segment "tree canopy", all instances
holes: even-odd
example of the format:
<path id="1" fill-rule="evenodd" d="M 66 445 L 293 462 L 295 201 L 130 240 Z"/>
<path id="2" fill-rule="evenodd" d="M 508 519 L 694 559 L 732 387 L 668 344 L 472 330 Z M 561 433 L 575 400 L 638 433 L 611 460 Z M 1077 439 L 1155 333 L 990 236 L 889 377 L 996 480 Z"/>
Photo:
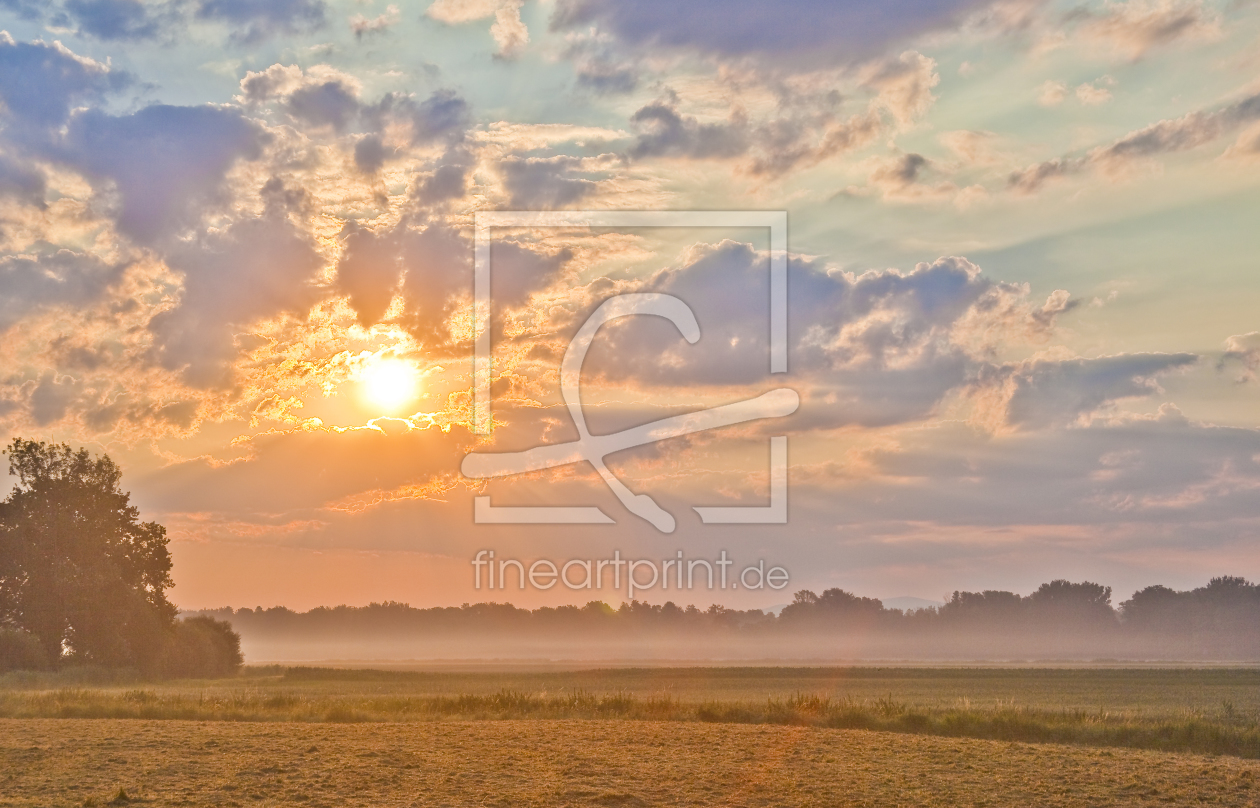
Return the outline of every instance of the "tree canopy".
<path id="1" fill-rule="evenodd" d="M 129 494 L 121 489 L 121 469 L 107 456 L 95 457 L 86 450 L 16 438 L 5 450 L 16 486 L 0 507 L 0 626 L 30 634 L 49 663 L 66 659 L 112 667 L 161 668 L 163 659 L 172 656 L 172 638 L 192 637 L 192 633 L 176 625 L 177 610 L 167 598 L 172 565 L 165 528 L 155 522 L 141 522 Z"/>

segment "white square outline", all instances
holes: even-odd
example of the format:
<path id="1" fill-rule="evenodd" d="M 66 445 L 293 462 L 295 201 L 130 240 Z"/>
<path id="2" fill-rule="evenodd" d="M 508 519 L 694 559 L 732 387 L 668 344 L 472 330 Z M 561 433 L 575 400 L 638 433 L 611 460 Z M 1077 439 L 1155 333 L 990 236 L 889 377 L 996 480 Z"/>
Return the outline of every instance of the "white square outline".
<path id="1" fill-rule="evenodd" d="M 473 434 L 486 435 L 492 432 L 490 383 L 492 371 L 490 336 L 490 261 L 491 229 L 495 227 L 689 227 L 704 228 L 753 227 L 770 229 L 770 373 L 787 373 L 787 211 L 649 211 L 603 210 L 598 211 L 475 211 L 474 218 L 474 379 Z M 694 507 L 704 524 L 784 524 L 787 520 L 787 436 L 771 437 L 770 506 Z M 518 507 L 491 506 L 488 495 L 475 497 L 474 523 L 517 524 L 565 523 L 608 524 L 615 522 L 597 507 L 546 506 Z"/>

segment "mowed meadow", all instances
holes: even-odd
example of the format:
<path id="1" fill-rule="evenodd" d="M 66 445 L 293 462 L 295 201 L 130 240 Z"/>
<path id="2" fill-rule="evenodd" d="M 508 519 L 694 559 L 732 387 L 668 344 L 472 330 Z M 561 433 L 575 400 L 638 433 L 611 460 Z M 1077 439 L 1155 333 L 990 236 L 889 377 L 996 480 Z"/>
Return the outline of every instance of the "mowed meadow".
<path id="1" fill-rule="evenodd" d="M 232 679 L 149 683 L 98 671 L 0 676 L 0 805 L 610 805 L 1259 805 L 1260 797 L 1260 670 L 1245 668 L 658 668 L 586 670 L 365 670 L 253 667 Z"/>

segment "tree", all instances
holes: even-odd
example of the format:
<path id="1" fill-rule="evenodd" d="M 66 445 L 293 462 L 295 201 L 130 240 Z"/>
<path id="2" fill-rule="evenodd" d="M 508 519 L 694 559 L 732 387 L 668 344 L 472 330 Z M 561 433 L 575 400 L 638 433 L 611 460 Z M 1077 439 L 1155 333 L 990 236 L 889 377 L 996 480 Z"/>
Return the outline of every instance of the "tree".
<path id="1" fill-rule="evenodd" d="M 155 522 L 139 522 L 138 512 L 120 486 L 121 470 L 107 455 L 96 459 L 87 450 L 17 438 L 6 450 L 10 474 L 18 478 L 17 486 L 0 508 L 0 624 L 28 632 L 36 638 L 50 661 L 66 656 L 103 665 L 147 667 L 159 659 L 174 623 L 176 610 L 164 593 L 172 585 L 165 529 Z"/>
<path id="2" fill-rule="evenodd" d="M 1072 583 L 1061 578 L 1042 585 L 1026 599 L 1032 613 L 1044 623 L 1069 630 L 1115 624 L 1115 613 L 1110 604 L 1112 588 L 1091 582 Z"/>

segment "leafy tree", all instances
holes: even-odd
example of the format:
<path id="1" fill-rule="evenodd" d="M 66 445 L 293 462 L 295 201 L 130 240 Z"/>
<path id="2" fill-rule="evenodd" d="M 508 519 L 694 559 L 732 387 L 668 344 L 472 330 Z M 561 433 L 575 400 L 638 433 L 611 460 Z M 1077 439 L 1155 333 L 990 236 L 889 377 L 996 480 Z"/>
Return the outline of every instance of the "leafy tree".
<path id="1" fill-rule="evenodd" d="M 145 667 L 159 658 L 177 612 L 164 593 L 171 585 L 171 563 L 164 527 L 154 522 L 139 522 L 137 510 L 119 486 L 121 471 L 108 456 L 97 458 L 85 450 L 17 438 L 6 450 L 10 474 L 17 477 L 17 486 L 0 507 L 0 624 L 27 631 L 36 638 L 50 661 L 66 656 L 103 665 Z"/>
<path id="2" fill-rule="evenodd" d="M 234 632 L 230 623 L 202 615 L 189 617 L 176 622 L 170 642 L 166 645 L 161 660 L 160 669 L 163 674 L 174 677 L 205 677 L 234 675 L 244 661 L 240 649 L 240 636 Z"/>
<path id="3" fill-rule="evenodd" d="M 1044 620 L 1066 627 L 1076 624 L 1098 624 L 1115 622 L 1115 614 L 1110 604 L 1112 588 L 1091 582 L 1072 583 L 1061 578 L 1042 585 L 1026 599 L 1035 614 Z"/>
<path id="4" fill-rule="evenodd" d="M 838 588 L 830 588 L 817 595 L 808 589 L 795 592 L 794 600 L 781 611 L 779 619 L 788 624 L 815 624 L 828 623 L 836 625 L 863 623 L 891 616 L 892 612 L 884 609 L 882 602 L 877 599 L 857 596 Z"/>
<path id="5" fill-rule="evenodd" d="M 999 627 L 1007 627 L 1017 624 L 1026 614 L 1025 600 L 1015 593 L 1001 590 L 986 590 L 981 592 L 954 591 L 949 599 L 940 609 L 940 616 L 947 624 L 965 626 L 978 629 L 993 629 Z"/>

